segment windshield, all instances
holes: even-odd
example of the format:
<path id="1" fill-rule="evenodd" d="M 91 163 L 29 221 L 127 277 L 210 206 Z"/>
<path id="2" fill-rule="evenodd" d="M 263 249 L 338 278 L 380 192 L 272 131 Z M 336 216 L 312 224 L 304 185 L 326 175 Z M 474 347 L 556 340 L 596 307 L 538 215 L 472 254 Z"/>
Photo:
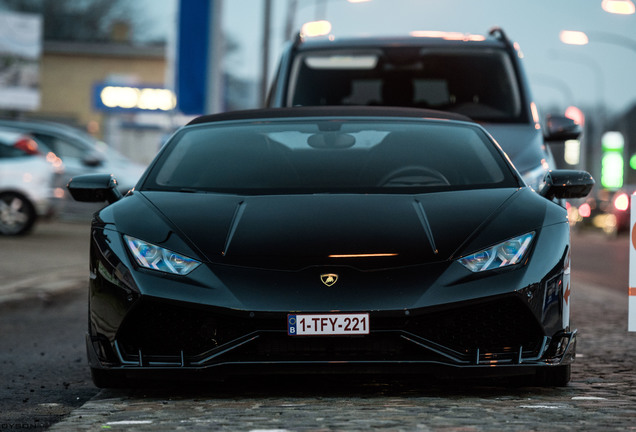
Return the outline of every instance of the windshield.
<path id="1" fill-rule="evenodd" d="M 505 158 L 477 125 L 447 121 L 324 118 L 281 119 L 262 121 L 237 121 L 202 124 L 183 128 L 167 143 L 150 170 L 141 190 L 208 191 L 251 194 L 301 193 L 416 193 L 421 191 L 494 187 L 515 187 L 519 184 Z"/>
<path id="2" fill-rule="evenodd" d="M 497 49 L 454 50 L 441 52 L 417 48 L 408 50 L 397 47 L 374 50 L 308 52 L 298 55 L 293 66 L 288 95 L 287 106 L 332 105 L 378 105 L 426 108 L 456 112 L 481 121 L 504 122 L 523 121 L 523 111 L 518 83 L 511 60 L 505 51 Z"/>

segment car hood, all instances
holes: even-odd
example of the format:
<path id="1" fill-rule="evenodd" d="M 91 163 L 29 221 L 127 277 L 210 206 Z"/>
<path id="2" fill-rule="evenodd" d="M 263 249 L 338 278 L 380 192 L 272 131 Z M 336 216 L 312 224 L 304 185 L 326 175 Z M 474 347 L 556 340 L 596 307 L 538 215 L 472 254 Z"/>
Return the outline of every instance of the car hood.
<path id="1" fill-rule="evenodd" d="M 155 192 L 136 192 L 102 211 L 99 217 L 106 223 L 114 223 L 119 231 L 190 256 L 194 255 L 210 263 L 288 270 L 299 270 L 311 265 L 344 265 L 366 270 L 445 261 L 455 258 L 463 252 L 486 246 L 535 229 L 544 222 L 547 201 L 527 188 L 442 192 L 417 195 L 356 195 L 350 194 L 255 196 L 241 196 L 199 193 Z"/>
<path id="2" fill-rule="evenodd" d="M 541 130 L 535 128 L 531 125 L 484 123 L 486 124 L 482 124 L 499 144 L 509 157 L 519 172 L 523 174 L 541 165 L 543 160 L 551 164 L 551 157 L 543 141 L 543 136 Z"/>

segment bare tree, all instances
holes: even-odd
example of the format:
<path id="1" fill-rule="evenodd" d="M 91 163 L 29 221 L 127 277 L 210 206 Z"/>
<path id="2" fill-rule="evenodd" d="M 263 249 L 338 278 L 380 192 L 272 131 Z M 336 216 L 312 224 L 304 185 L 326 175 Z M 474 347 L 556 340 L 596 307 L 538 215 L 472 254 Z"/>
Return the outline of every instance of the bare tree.
<path id="1" fill-rule="evenodd" d="M 45 40 L 83 41 L 88 42 L 104 42 L 112 39 L 112 27 L 114 23 L 125 23 L 129 25 L 132 31 L 136 28 L 143 28 L 144 24 L 142 20 L 143 15 L 135 10 L 135 3 L 127 0 L 0 0 L 0 10 L 6 10 L 18 12 L 36 13 L 43 15 L 43 36 Z"/>

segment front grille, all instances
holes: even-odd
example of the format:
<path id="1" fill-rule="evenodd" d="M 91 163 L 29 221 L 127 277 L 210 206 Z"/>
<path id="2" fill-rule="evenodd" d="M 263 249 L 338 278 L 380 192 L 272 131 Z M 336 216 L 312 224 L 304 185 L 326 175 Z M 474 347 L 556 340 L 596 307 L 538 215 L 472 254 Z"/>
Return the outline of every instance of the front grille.
<path id="1" fill-rule="evenodd" d="M 248 333 L 254 330 L 248 320 L 236 317 L 224 316 L 208 309 L 202 309 L 149 300 L 144 300 L 129 316 L 123 324 L 118 334 L 118 342 L 124 352 L 137 355 L 139 351 L 152 355 L 179 355 L 182 351 L 187 355 L 196 355 L 206 352 Z"/>
<path id="2" fill-rule="evenodd" d="M 518 352 L 521 346 L 526 353 L 538 350 L 543 340 L 542 329 L 530 311 L 518 298 L 510 296 L 492 301 L 434 311 L 414 311 L 408 316 L 403 313 L 371 313 L 371 334 L 363 336 L 288 336 L 286 332 L 286 313 L 259 314 L 251 318 L 247 312 L 236 315 L 229 315 L 214 308 L 187 306 L 145 299 L 127 318 L 118 334 L 118 345 L 125 359 L 135 361 L 141 352 L 145 356 L 171 360 L 185 358 L 189 361 L 199 361 L 211 355 L 215 355 L 229 346 L 233 348 L 220 355 L 219 361 L 314 361 L 365 360 L 371 361 L 420 360 L 430 358 L 431 354 L 423 345 L 432 345 L 426 341 L 461 354 L 470 354 L 478 350 L 482 353 L 503 353 Z M 247 335 L 258 335 L 254 339 L 235 348 L 231 343 Z M 414 344 L 412 334 L 419 341 Z"/>
<path id="3" fill-rule="evenodd" d="M 529 309 L 517 297 L 506 297 L 494 301 L 469 305 L 422 315 L 413 319 L 407 326 L 408 331 L 419 336 L 460 352 L 469 352 L 479 349 L 483 351 L 500 352 L 512 349 L 518 350 L 521 345 L 526 350 L 533 350 L 538 349 L 544 335 L 539 324 Z"/>
<path id="4" fill-rule="evenodd" d="M 347 361 L 351 360 L 386 361 L 404 359 L 409 349 L 409 344 L 401 339 L 399 333 L 379 333 L 363 336 L 329 336 L 325 337 L 309 336 L 289 336 L 284 333 L 264 333 L 251 344 L 229 356 L 245 357 L 258 361 Z"/>

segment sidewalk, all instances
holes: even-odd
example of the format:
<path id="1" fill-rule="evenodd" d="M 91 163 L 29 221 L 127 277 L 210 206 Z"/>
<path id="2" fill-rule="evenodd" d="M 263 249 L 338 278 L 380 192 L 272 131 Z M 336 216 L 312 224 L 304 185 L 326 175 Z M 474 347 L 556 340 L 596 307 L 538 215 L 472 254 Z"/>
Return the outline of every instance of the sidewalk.
<path id="1" fill-rule="evenodd" d="M 24 236 L 12 237 L 0 236 L 0 303 L 23 300 L 34 297 L 44 297 L 87 286 L 89 276 L 88 259 L 90 227 L 88 222 L 53 221 L 39 223 L 31 234 Z"/>

